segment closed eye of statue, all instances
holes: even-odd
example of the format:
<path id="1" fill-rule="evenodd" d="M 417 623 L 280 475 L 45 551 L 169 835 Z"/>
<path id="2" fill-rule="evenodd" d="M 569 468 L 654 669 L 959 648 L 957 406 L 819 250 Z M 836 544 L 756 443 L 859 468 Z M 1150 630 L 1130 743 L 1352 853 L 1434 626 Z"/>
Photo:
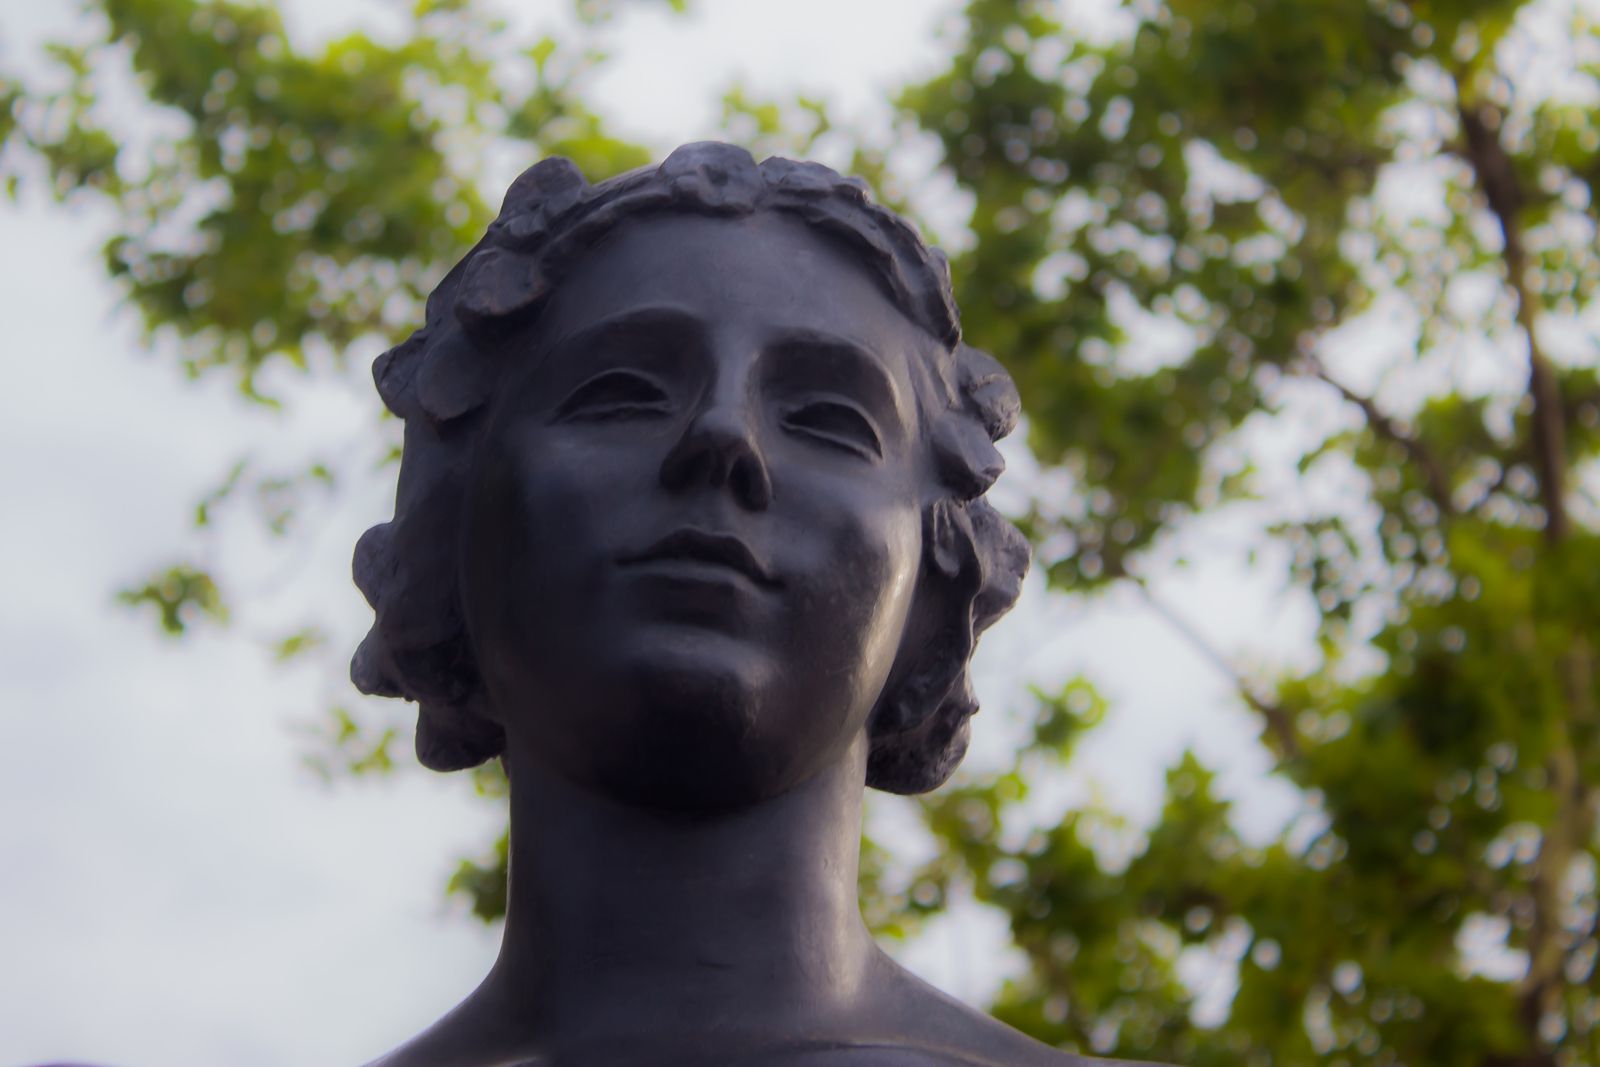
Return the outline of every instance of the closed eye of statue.
<path id="1" fill-rule="evenodd" d="M 605 371 L 583 382 L 565 398 L 555 412 L 555 421 L 606 421 L 647 417 L 669 414 L 671 409 L 670 397 L 662 387 L 648 376 L 634 371 L 613 369 Z"/>
<path id="2" fill-rule="evenodd" d="M 869 459 L 882 458 L 883 450 L 879 435 L 871 419 L 854 405 L 845 401 L 829 399 L 812 399 L 786 409 L 781 420 L 784 428 L 828 446 L 845 450 Z"/>

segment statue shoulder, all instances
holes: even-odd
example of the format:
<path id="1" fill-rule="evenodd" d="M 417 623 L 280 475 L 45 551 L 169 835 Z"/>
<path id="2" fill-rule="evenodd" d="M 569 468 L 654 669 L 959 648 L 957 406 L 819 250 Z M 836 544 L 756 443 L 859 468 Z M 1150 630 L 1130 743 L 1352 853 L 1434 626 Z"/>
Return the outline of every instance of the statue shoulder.
<path id="1" fill-rule="evenodd" d="M 1032 1048 L 1011 1050 L 1020 1055 L 1008 1055 L 1004 1052 L 957 1050 L 898 1045 L 859 1045 L 811 1050 L 792 1058 L 786 1057 L 770 1062 L 770 1067 L 1163 1067 L 1161 1065 L 1087 1058 L 1035 1043 Z"/>
<path id="2" fill-rule="evenodd" d="M 897 1049 L 884 1048 L 881 1059 L 838 1061 L 870 1067 L 1003 1067 L 1159 1067 L 1163 1065 L 1089 1058 L 1044 1044 L 932 986 L 888 960 L 886 971 L 881 973 L 881 989 L 888 990 L 895 1030 L 908 1039 Z"/>

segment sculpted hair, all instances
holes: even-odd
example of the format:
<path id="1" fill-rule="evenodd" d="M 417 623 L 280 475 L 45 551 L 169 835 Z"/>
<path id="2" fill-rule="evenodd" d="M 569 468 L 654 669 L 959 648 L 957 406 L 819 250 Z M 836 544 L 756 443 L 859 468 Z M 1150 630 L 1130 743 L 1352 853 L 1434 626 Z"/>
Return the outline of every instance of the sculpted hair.
<path id="1" fill-rule="evenodd" d="M 1011 379 L 993 358 L 962 343 L 946 259 L 897 214 L 871 201 L 865 183 L 815 163 L 772 158 L 757 164 L 745 150 L 713 142 L 681 146 L 661 164 L 591 185 L 567 159 L 543 160 L 517 178 L 485 236 L 428 296 L 424 326 L 374 362 L 379 395 L 405 425 L 395 516 L 363 534 L 355 549 L 354 579 L 374 610 L 377 621 L 353 657 L 351 676 L 359 690 L 418 702 L 417 755 L 432 770 L 473 767 L 502 753 L 505 735 L 489 710 L 458 600 L 457 551 L 465 484 L 482 412 L 518 346 L 510 343 L 535 317 L 564 274 L 603 236 L 627 218 L 670 212 L 730 217 L 772 210 L 790 215 L 846 244 L 904 313 L 935 340 L 926 369 L 925 424 L 941 484 L 948 491 L 924 508 L 923 569 L 901 659 L 872 715 L 868 785 L 896 793 L 926 792 L 947 780 L 967 749 L 968 721 L 977 709 L 968 667 L 977 636 L 1015 603 L 1028 562 L 1027 542 L 983 497 L 1004 466 L 994 443 L 1014 428 L 1020 405 Z"/>

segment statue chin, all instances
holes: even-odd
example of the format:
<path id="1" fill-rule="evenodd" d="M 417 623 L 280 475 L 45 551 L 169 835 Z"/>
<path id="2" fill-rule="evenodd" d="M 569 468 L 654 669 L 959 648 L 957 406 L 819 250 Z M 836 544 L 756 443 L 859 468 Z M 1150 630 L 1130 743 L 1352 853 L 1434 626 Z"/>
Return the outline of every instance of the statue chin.
<path id="1" fill-rule="evenodd" d="M 752 805 L 787 791 L 821 767 L 831 753 L 816 753 L 809 759 L 764 724 L 763 685 L 749 676 L 760 670 L 719 670 L 703 662 L 662 662 L 655 660 L 617 673 L 621 683 L 590 689 L 592 696 L 602 696 L 570 714 L 551 715 L 551 709 L 541 709 L 541 719 L 560 718 L 562 723 L 540 722 L 541 729 L 524 729 L 528 757 L 552 772 L 622 803 L 676 810 L 720 810 Z"/>

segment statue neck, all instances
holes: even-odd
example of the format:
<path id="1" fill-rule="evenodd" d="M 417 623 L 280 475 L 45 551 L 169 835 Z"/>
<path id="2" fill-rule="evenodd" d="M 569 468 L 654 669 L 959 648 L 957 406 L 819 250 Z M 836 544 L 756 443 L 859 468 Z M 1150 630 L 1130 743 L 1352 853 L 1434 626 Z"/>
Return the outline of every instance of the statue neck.
<path id="1" fill-rule="evenodd" d="M 563 781 L 531 760 L 511 762 L 511 830 L 508 914 L 499 961 L 479 992 L 559 1044 L 562 1036 L 633 1029 L 662 1038 L 674 1031 L 749 1030 L 767 1033 L 838 1018 L 861 1000 L 861 986 L 878 954 L 860 917 L 857 882 L 867 742 L 863 734 L 842 759 L 796 789 L 751 808 L 713 815 L 660 811 L 624 805 Z"/>

